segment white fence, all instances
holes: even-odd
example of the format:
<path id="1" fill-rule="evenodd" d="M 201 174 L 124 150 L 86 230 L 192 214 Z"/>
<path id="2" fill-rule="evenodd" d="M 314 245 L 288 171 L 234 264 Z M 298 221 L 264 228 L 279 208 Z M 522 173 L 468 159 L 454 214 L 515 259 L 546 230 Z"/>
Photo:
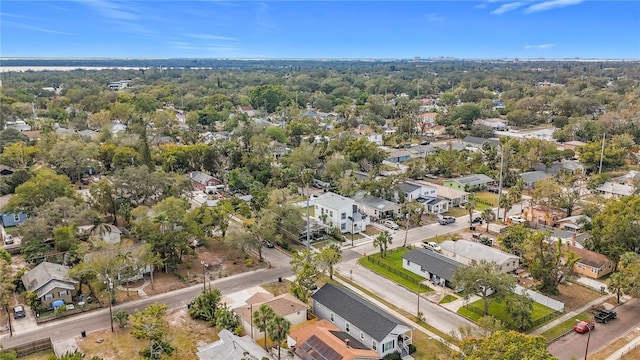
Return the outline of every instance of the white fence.
<path id="1" fill-rule="evenodd" d="M 559 312 L 563 313 L 565 304 L 564 303 L 541 294 L 531 290 L 525 288 L 517 284 L 513 291 L 518 294 L 522 295 L 526 295 L 531 298 L 535 302 L 548 307 Z"/>

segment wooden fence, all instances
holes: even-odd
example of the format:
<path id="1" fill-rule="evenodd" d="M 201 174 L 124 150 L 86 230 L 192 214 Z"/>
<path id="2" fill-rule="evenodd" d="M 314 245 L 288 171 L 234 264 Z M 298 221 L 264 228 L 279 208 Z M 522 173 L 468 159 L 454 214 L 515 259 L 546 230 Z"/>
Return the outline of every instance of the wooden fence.
<path id="1" fill-rule="evenodd" d="M 17 356 L 20 357 L 25 356 L 39 352 L 48 351 L 53 351 L 53 346 L 50 338 L 43 339 L 37 340 L 10 348 L 3 349 L 3 352 L 15 351 Z"/>

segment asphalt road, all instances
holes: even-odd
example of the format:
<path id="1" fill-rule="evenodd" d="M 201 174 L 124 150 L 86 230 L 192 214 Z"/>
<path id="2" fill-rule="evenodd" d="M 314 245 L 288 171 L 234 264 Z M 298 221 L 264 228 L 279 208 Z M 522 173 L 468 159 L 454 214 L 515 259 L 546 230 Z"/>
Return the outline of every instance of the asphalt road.
<path id="1" fill-rule="evenodd" d="M 589 340 L 588 350 L 588 354 L 594 353 L 606 346 L 613 341 L 624 335 L 629 331 L 637 327 L 640 322 L 640 299 L 632 299 L 614 309 L 617 313 L 617 319 L 612 320 L 605 324 L 597 323 L 589 339 L 588 334 L 580 334 L 573 332 L 552 343 L 548 347 L 549 352 L 555 356 L 560 360 L 569 360 L 575 357 L 579 359 L 584 358 L 587 347 L 587 340 Z"/>

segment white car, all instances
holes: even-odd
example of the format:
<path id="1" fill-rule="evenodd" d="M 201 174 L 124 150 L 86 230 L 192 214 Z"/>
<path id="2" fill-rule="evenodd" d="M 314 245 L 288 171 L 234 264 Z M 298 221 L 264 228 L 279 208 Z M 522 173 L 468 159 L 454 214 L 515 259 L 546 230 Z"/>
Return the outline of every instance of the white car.
<path id="1" fill-rule="evenodd" d="M 383 221 L 385 226 L 394 230 L 398 230 L 399 229 L 399 225 L 395 222 L 390 220 Z"/>
<path id="2" fill-rule="evenodd" d="M 510 215 L 512 216 L 508 216 L 508 218 L 510 221 L 510 222 L 518 224 L 522 224 L 526 223 L 526 220 L 519 216 L 515 215 Z"/>
<path id="3" fill-rule="evenodd" d="M 441 247 L 438 243 L 434 242 L 423 242 L 422 244 L 423 248 L 429 250 L 439 252 L 441 251 Z"/>

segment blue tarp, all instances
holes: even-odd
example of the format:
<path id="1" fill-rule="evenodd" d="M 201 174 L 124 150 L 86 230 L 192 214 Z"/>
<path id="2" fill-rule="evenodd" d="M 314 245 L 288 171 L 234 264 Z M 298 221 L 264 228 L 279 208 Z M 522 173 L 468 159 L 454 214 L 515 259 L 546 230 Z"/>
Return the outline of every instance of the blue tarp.
<path id="1" fill-rule="evenodd" d="M 53 308 L 56 308 L 65 304 L 66 303 L 62 300 L 57 300 L 51 303 L 51 304 Z"/>

